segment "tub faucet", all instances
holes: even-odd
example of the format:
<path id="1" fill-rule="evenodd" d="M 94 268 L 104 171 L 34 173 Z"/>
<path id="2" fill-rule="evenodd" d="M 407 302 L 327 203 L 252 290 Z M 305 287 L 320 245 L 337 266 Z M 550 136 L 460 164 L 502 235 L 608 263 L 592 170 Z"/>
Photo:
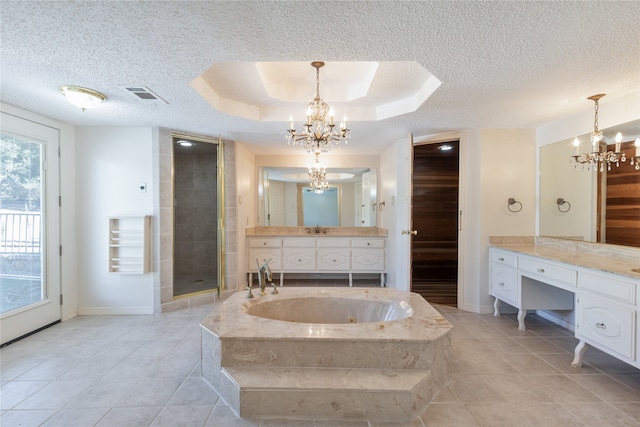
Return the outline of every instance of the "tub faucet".
<path id="1" fill-rule="evenodd" d="M 260 289 L 259 295 L 262 296 L 266 295 L 265 289 L 267 281 L 272 281 L 272 271 L 268 265 L 271 259 L 267 260 L 264 264 L 260 265 L 257 259 L 256 260 L 258 267 L 258 281 Z M 274 293 L 278 293 L 277 292 L 274 286 Z"/>

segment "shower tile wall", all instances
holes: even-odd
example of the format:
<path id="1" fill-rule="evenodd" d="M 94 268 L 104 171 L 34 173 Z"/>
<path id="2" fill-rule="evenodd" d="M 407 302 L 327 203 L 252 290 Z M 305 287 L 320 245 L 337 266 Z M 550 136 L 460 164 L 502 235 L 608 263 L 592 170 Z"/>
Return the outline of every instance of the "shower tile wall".
<path id="1" fill-rule="evenodd" d="M 209 289 L 217 285 L 216 280 L 218 267 L 216 254 L 217 246 L 217 172 L 216 167 L 217 161 L 216 154 L 186 154 L 176 152 L 174 160 L 175 172 L 174 176 L 175 184 L 174 225 L 175 229 L 174 242 L 174 295 L 180 295 L 186 293 Z"/>

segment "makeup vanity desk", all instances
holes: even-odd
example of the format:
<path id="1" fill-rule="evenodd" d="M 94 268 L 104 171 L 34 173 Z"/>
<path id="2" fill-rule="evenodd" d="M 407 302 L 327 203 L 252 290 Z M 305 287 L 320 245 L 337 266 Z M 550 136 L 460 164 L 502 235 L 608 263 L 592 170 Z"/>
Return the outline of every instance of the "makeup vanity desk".
<path id="1" fill-rule="evenodd" d="M 491 295 L 495 298 L 493 315 L 500 316 L 500 303 L 504 302 L 518 309 L 518 328 L 524 330 L 527 310 L 575 310 L 575 335 L 580 341 L 575 350 L 572 366 L 580 367 L 587 349 L 591 345 L 627 363 L 640 368 L 640 330 L 639 323 L 640 299 L 637 292 L 640 287 L 640 248 L 540 237 L 490 237 L 489 252 Z"/>

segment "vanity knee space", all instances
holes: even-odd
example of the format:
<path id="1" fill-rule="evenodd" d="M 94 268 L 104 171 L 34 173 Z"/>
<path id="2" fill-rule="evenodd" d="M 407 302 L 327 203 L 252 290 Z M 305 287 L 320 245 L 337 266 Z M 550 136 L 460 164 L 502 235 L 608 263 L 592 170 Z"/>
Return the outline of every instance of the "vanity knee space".
<path id="1" fill-rule="evenodd" d="M 518 309 L 518 328 L 524 330 L 527 310 L 574 310 L 575 335 L 580 341 L 575 351 L 573 366 L 581 367 L 583 357 L 589 346 L 594 346 L 627 363 L 640 368 L 637 345 L 639 341 L 637 288 L 640 284 L 640 280 L 580 265 L 576 260 L 590 258 L 566 251 L 542 248 L 535 245 L 521 245 L 512 249 L 490 247 L 491 294 L 494 298 L 494 315 L 500 315 L 500 302 L 505 302 Z M 600 259 L 598 264 L 593 264 L 594 257 L 584 263 L 598 266 L 625 261 Z M 572 262 L 562 262 L 563 256 Z"/>

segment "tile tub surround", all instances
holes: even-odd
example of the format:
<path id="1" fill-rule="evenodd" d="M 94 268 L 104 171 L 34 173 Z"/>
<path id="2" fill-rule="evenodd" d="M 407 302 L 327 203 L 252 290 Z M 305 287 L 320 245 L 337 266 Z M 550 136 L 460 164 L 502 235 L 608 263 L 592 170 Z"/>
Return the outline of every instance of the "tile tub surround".
<path id="1" fill-rule="evenodd" d="M 535 256 L 554 261 L 620 275 L 640 280 L 640 248 L 606 244 L 545 237 L 519 236 L 490 236 L 488 245 L 523 254 Z"/>
<path id="2" fill-rule="evenodd" d="M 202 376 L 219 394 L 236 415 L 242 418 L 273 417 L 295 419 L 409 421 L 420 414 L 449 381 L 448 369 L 449 335 L 452 325 L 419 295 L 386 288 L 369 289 L 347 288 L 284 288 L 279 294 L 247 299 L 246 292 L 238 292 L 222 303 L 202 323 Z M 256 305 L 288 298 L 295 299 L 353 299 L 358 305 L 373 301 L 408 302 L 414 314 L 401 320 L 346 324 L 299 323 L 268 319 L 247 314 L 246 310 Z"/>
<path id="3" fill-rule="evenodd" d="M 315 233 L 315 226 L 258 226 L 246 229 L 246 236 L 250 237 L 254 236 L 258 237 L 262 236 L 266 237 L 273 236 L 332 236 L 359 237 L 378 236 L 387 237 L 387 230 L 382 228 L 374 227 L 322 227 L 326 232 Z"/>

